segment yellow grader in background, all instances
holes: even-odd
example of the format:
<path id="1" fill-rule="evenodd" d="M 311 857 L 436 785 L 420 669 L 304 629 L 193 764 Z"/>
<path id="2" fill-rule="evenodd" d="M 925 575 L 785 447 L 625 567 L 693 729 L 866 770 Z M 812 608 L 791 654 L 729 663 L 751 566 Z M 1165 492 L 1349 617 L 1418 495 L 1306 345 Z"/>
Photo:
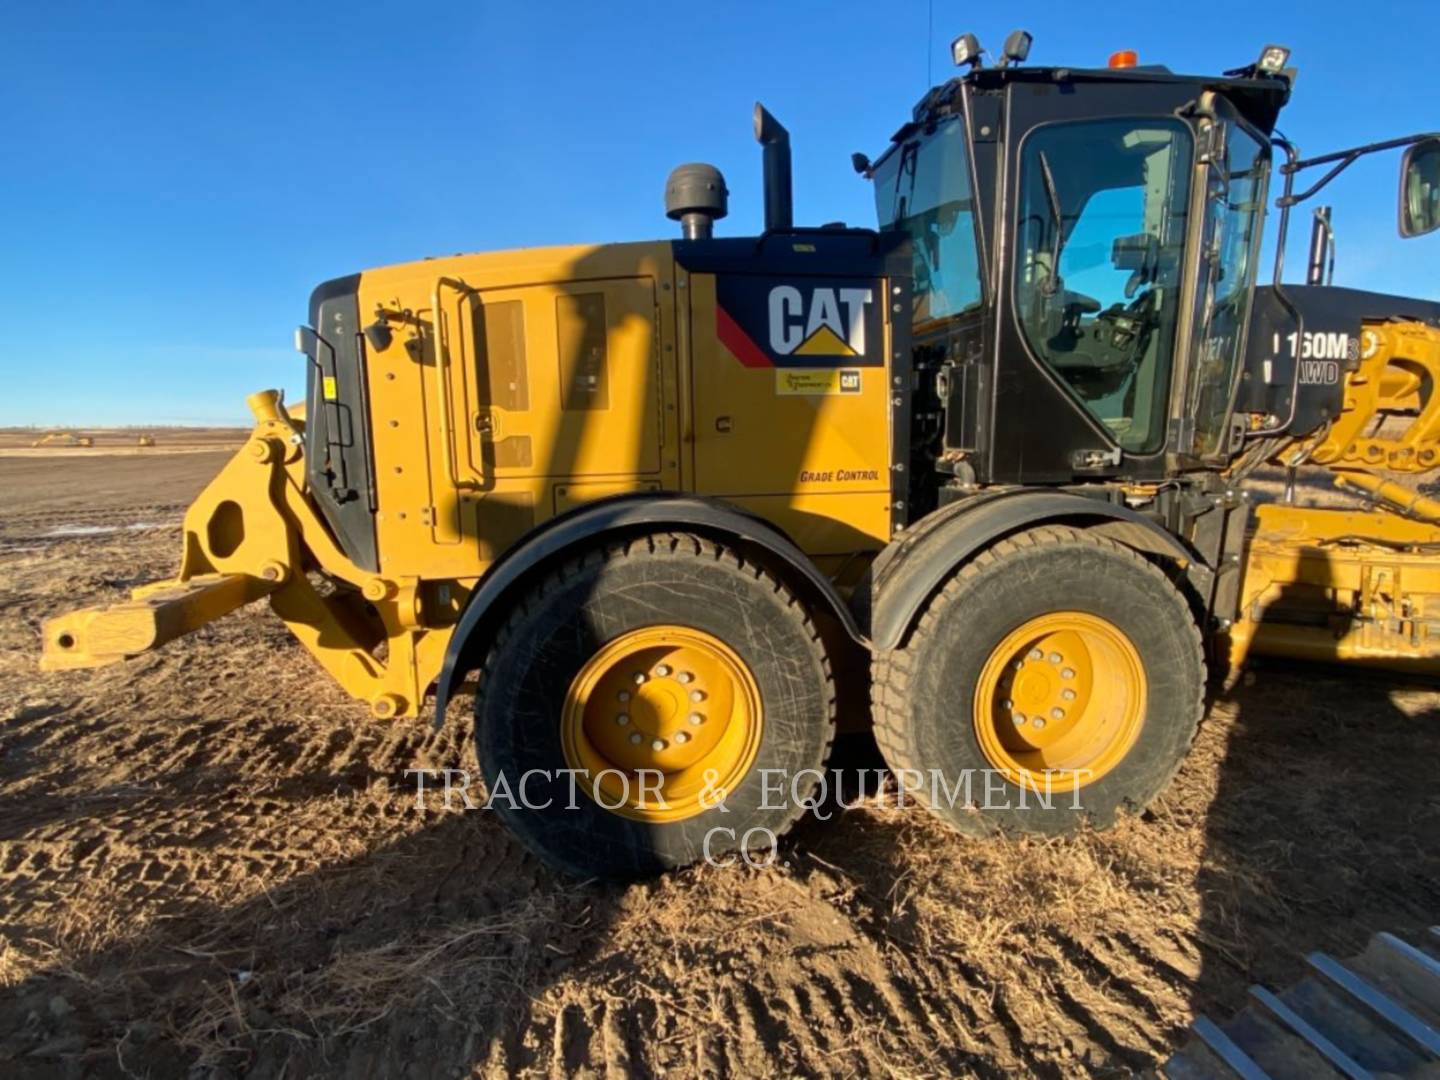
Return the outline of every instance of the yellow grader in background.
<path id="1" fill-rule="evenodd" d="M 94 443 L 93 437 L 77 435 L 70 432 L 50 432 L 32 441 L 31 448 L 56 447 L 72 447 L 81 448 L 92 447 Z"/>
<path id="2" fill-rule="evenodd" d="M 799 817 L 824 765 L 840 709 L 871 689 L 873 729 L 891 767 L 934 813 L 961 829 L 1057 831 L 1145 806 L 1170 780 L 1193 740 L 1211 670 L 1260 652 L 1435 670 L 1440 505 L 1395 480 L 1436 466 L 1440 303 L 1327 286 L 1328 216 L 1319 217 L 1308 284 L 1280 280 L 1289 212 L 1362 154 L 1403 148 L 1400 229 L 1408 237 L 1440 227 L 1440 137 L 1415 136 L 1306 160 L 1274 130 L 1293 83 L 1283 48 L 1224 76 L 1181 76 L 1119 54 L 1103 69 L 1025 67 L 1030 36 L 1016 32 L 990 67 L 970 34 L 954 42 L 959 75 L 927 93 L 878 160 L 855 154 L 855 169 L 874 184 L 879 230 L 792 224 L 788 133 L 759 105 L 754 120 L 764 155 L 764 234 L 717 239 L 728 191 L 715 167 L 681 165 L 665 186 L 678 240 L 465 255 L 373 269 L 320 285 L 297 343 L 310 365 L 306 406 L 288 408 L 273 390 L 252 395 L 253 436 L 187 511 L 179 572 L 115 607 L 70 613 L 45 624 L 43 665 L 52 670 L 112 663 L 160 645 L 262 596 L 325 669 L 383 720 L 417 716 L 433 691 L 436 721 L 473 676 L 478 755 L 492 803 L 532 849 L 572 874 L 630 877 L 774 839 Z M 1283 500 L 1253 513 L 1245 479 L 1267 465 L 1328 467 L 1357 505 L 1316 510 Z M 1273 163 L 1283 180 L 1274 284 L 1257 288 L 1255 275 Z M 1297 194 L 1295 179 L 1318 167 L 1321 179 Z"/>

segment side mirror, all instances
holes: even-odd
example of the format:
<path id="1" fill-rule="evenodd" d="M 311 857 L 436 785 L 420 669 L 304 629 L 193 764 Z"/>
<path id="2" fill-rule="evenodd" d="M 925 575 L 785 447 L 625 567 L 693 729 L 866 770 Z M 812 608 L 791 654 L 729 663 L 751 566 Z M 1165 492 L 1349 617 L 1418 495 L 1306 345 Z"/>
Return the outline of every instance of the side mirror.
<path id="1" fill-rule="evenodd" d="M 1423 235 L 1440 228 L 1440 137 L 1431 137 L 1410 145 L 1403 158 L 1400 187 L 1399 218 L 1398 222 L 1400 235 L 1406 238 Z"/>

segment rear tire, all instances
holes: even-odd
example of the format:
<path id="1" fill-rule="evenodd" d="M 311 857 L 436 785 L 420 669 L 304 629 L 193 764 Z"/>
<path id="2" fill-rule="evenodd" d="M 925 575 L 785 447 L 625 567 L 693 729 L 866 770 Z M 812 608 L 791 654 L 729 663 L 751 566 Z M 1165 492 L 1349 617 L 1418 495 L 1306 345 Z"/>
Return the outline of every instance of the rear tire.
<path id="1" fill-rule="evenodd" d="M 525 844 L 556 869 L 580 877 L 632 879 L 751 848 L 759 860 L 770 859 L 774 842 L 802 815 L 833 738 L 835 700 L 829 663 L 817 631 L 796 597 L 765 569 L 706 539 L 684 533 L 646 536 L 588 553 L 562 566 L 523 597 L 486 657 L 475 705 L 478 756 L 492 806 Z M 716 785 L 725 788 L 723 807 L 713 800 Z M 496 798 L 503 782 L 514 798 Z M 530 770 L 522 801 L 518 783 Z M 642 778 L 650 789 L 642 799 L 638 792 Z"/>
<path id="2" fill-rule="evenodd" d="M 967 832 L 1066 832 L 1086 822 L 1109 827 L 1119 809 L 1142 810 L 1168 785 L 1191 745 L 1202 711 L 1205 672 L 1201 636 L 1187 601 L 1161 570 L 1133 550 L 1086 530 L 1050 525 L 1004 539 L 965 565 L 930 602 L 904 646 L 876 658 L 873 700 L 877 741 L 889 765 L 914 796 L 950 825 Z"/>

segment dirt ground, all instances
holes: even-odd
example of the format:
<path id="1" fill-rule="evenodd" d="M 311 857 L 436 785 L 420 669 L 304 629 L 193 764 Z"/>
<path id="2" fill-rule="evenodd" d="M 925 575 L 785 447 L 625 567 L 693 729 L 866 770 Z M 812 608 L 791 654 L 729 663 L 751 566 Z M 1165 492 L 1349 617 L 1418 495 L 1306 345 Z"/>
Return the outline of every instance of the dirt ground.
<path id="1" fill-rule="evenodd" d="M 1260 668 L 1216 703 L 1176 784 L 1148 813 L 1109 832 L 1055 840 L 982 841 L 960 837 L 880 792 L 828 821 L 804 821 L 771 868 L 700 868 L 624 889 L 561 881 L 526 855 L 490 814 L 418 805 L 408 767 L 474 767 L 464 700 L 438 733 L 426 722 L 378 723 L 327 679 L 261 604 L 156 653 L 106 670 L 38 675 L 40 620 L 70 607 L 119 599 L 135 583 L 173 571 L 181 509 L 224 459 L 216 454 L 55 455 L 0 458 L 0 1071 L 8 1075 L 646 1075 L 1118 1075 L 1162 1061 L 1196 1013 L 1238 1009 L 1251 982 L 1287 983 L 1311 948 L 1349 955 L 1377 928 L 1413 933 L 1440 914 L 1440 788 L 1435 784 L 1438 690 L 1319 668 Z M 863 737 L 838 748 L 847 769 L 878 764 Z"/>
<path id="2" fill-rule="evenodd" d="M 21 427 L 0 427 L 0 456 L 26 456 L 18 451 L 38 450 L 47 455 L 84 456 L 86 450 L 112 455 L 132 450 L 172 453 L 222 448 L 234 448 L 241 444 L 249 433 L 249 428 L 146 426 L 88 429 Z M 91 438 L 93 447 L 51 445 L 36 448 L 34 444 L 48 436 L 61 437 L 66 435 Z M 154 447 L 141 447 L 138 442 L 143 435 L 154 440 Z"/>

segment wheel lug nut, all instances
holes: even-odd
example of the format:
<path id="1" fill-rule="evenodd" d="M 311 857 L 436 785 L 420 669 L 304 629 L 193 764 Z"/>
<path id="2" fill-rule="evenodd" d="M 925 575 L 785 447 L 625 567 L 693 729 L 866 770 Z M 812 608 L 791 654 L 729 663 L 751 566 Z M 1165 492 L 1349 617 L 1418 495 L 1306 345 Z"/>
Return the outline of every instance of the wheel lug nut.
<path id="1" fill-rule="evenodd" d="M 679 744 L 687 743 L 690 738 L 689 732 L 681 731 L 674 735 L 674 741 Z"/>
<path id="2" fill-rule="evenodd" d="M 659 664 L 654 670 L 655 675 L 662 678 L 667 676 L 670 674 L 671 670 L 669 666 L 664 664 Z"/>
<path id="3" fill-rule="evenodd" d="M 691 713 L 688 718 L 688 722 L 693 726 L 698 726 L 702 724 L 705 718 L 700 713 Z"/>
<path id="4" fill-rule="evenodd" d="M 620 691 L 617 696 L 618 700 L 623 703 L 628 702 L 631 698 L 631 694 L 627 691 Z"/>
<path id="5" fill-rule="evenodd" d="M 666 743 L 662 740 L 656 739 L 651 742 L 652 750 L 659 752 L 666 748 Z"/>
<path id="6" fill-rule="evenodd" d="M 1075 671 L 1071 668 L 1067 667 L 1062 669 L 1061 674 L 1062 678 L 1070 679 L 1075 677 Z"/>
<path id="7" fill-rule="evenodd" d="M 1067 688 L 1062 691 L 1061 696 L 1064 701 L 1072 701 L 1076 699 L 1076 692 L 1071 689 Z"/>
<path id="8" fill-rule="evenodd" d="M 1015 712 L 1012 716 L 1013 721 L 1016 726 L 1023 726 L 1026 722 L 1026 718 L 1023 713 Z"/>
<path id="9" fill-rule="evenodd" d="M 692 701 L 697 702 L 704 701 L 706 694 L 702 691 L 697 689 L 691 691 L 689 696 Z"/>
<path id="10" fill-rule="evenodd" d="M 1013 702 L 1009 699 L 1005 699 L 1002 703 L 1002 707 L 1006 710 L 1011 710 L 1013 707 Z"/>
<path id="11" fill-rule="evenodd" d="M 688 672 L 681 672 L 676 675 L 677 681 L 683 684 L 688 684 L 693 680 L 694 676 Z"/>
<path id="12" fill-rule="evenodd" d="M 1042 658 L 1043 654 L 1041 650 L 1037 649 L 1033 649 L 1028 653 L 1028 658 L 1032 660 L 1038 660 Z"/>
<path id="13" fill-rule="evenodd" d="M 627 725 L 631 719 L 627 714 L 621 713 L 616 715 L 615 720 L 616 724 L 622 726 Z"/>
<path id="14" fill-rule="evenodd" d="M 1052 708 L 1050 714 L 1052 719 L 1057 720 L 1061 720 L 1064 718 L 1065 714 L 1063 709 L 1056 707 L 1057 708 Z"/>
<path id="15" fill-rule="evenodd" d="M 1033 725 L 1037 730 L 1042 729 L 1046 726 L 1046 722 L 1044 718 L 1040 716 L 1035 716 L 1032 721 Z"/>
<path id="16" fill-rule="evenodd" d="M 641 685 L 647 681 L 647 677 L 645 673 L 641 672 L 636 672 L 633 676 L 633 680 L 636 685 Z"/>
<path id="17" fill-rule="evenodd" d="M 643 736 L 638 732 L 630 734 L 629 740 L 632 744 L 639 745 L 643 740 Z"/>
<path id="18" fill-rule="evenodd" d="M 1060 664 L 1063 658 L 1058 652 L 1051 652 L 1048 658 L 1051 663 L 1056 664 Z"/>

